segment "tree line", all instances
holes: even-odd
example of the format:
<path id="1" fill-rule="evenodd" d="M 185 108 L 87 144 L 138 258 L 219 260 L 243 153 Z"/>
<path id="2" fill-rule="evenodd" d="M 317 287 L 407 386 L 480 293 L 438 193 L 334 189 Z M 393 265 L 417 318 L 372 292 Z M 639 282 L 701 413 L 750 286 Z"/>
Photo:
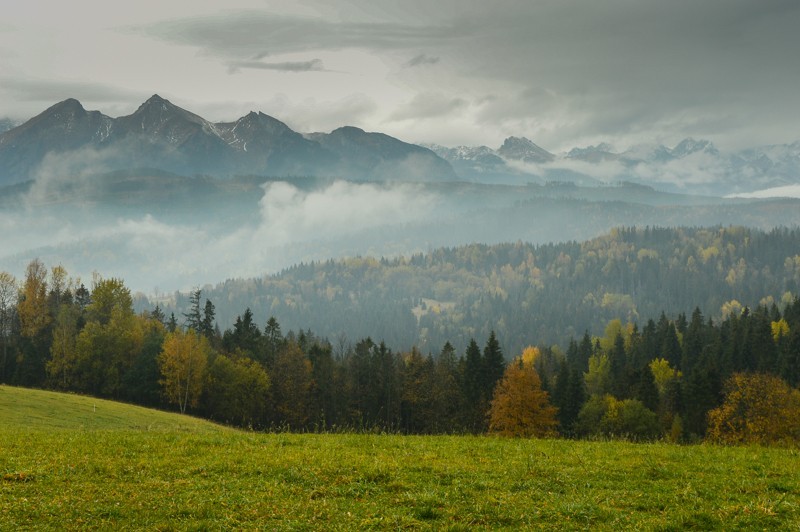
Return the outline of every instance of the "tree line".
<path id="1" fill-rule="evenodd" d="M 509 352 L 520 353 L 530 343 L 566 345 L 570 337 L 580 338 L 585 331 L 601 336 L 607 323 L 615 318 L 640 323 L 663 312 L 672 317 L 701 308 L 708 317 L 720 321 L 732 310 L 776 303 L 781 308 L 800 294 L 800 228 L 765 231 L 740 227 L 692 228 L 642 228 L 620 228 L 588 241 L 535 245 L 521 242 L 492 245 L 477 244 L 433 250 L 407 257 L 387 258 L 355 257 L 296 265 L 277 274 L 253 279 L 232 279 L 203 291 L 217 306 L 217 317 L 224 328 L 231 325 L 244 308 L 250 308 L 259 323 L 274 315 L 286 329 L 310 328 L 323 337 L 334 338 L 343 333 L 352 338 L 377 337 L 402 350 L 415 346 L 425 351 L 438 352 L 448 340 L 462 354 L 472 338 L 487 338 L 493 329 Z M 188 295 L 176 294 L 168 308 L 182 314 L 188 307 Z"/>
<path id="2" fill-rule="evenodd" d="M 780 309 L 776 303 L 753 308 L 732 306 L 723 319 L 707 318 L 699 309 L 670 318 L 664 313 L 639 325 L 636 321 L 609 320 L 602 335 L 583 334 L 565 346 L 531 346 L 507 357 L 493 329 L 480 343 L 472 337 L 462 352 L 447 341 L 439 351 L 426 353 L 417 348 L 398 351 L 368 336 L 352 343 L 342 336 L 331 341 L 305 328 L 284 333 L 274 316 L 259 325 L 247 307 L 224 332 L 217 326 L 215 304 L 195 289 L 186 313 L 165 315 L 160 306 L 135 314 L 131 293 L 122 280 L 95 277 L 90 289 L 58 266 L 48 270 L 40 260 L 30 262 L 21 283 L 5 272 L 0 273 L 0 339 L 3 343 L 0 382 L 70 391 L 192 413 L 225 423 L 256 429 L 280 428 L 295 431 L 374 430 L 413 434 L 494 432 L 510 435 L 610 436 L 646 439 L 793 442 L 800 439 L 800 394 L 800 299 L 796 298 Z"/>

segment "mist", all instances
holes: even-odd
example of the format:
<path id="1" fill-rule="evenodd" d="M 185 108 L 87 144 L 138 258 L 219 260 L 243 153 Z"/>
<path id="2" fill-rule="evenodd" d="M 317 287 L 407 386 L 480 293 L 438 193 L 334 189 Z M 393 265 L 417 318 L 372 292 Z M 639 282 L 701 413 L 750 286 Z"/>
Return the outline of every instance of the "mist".
<path id="1" fill-rule="evenodd" d="M 63 264 L 74 277 L 89 278 L 95 270 L 106 277 L 120 277 L 134 290 L 146 293 L 188 289 L 234 277 L 255 277 L 280 270 L 299 262 L 362 254 L 396 254 L 400 250 L 388 241 L 384 247 L 376 237 L 385 227 L 400 228 L 408 224 L 425 224 L 433 219 L 442 201 L 438 195 L 413 184 L 389 185 L 336 181 L 312 190 L 305 190 L 287 182 L 268 182 L 254 188 L 252 201 L 225 205 L 225 197 L 214 211 L 185 210 L 196 199 L 188 188 L 177 202 L 176 212 L 163 212 L 142 204 L 120 209 L 96 204 L 93 198 L 113 196 L 113 189 L 103 186 L 103 180 L 94 175 L 84 174 L 65 179 L 43 171 L 26 193 L 17 208 L 0 210 L 0 223 L 5 229 L 0 267 L 20 276 L 29 260 L 37 256 L 49 265 Z M 241 209 L 237 217 L 218 215 L 231 208 Z"/>
<path id="2" fill-rule="evenodd" d="M 530 242 L 536 244 L 590 239 L 619 226 L 731 225 L 744 223 L 759 228 L 800 224 L 800 209 L 797 200 L 705 197 L 670 193 L 619 182 L 626 169 L 617 161 L 593 164 L 563 159 L 550 164 L 519 166 L 528 175 L 538 174 L 558 183 L 546 185 L 533 183 L 523 175 L 517 183 L 418 182 L 303 178 L 277 180 L 264 177 L 216 178 L 199 176 L 189 177 L 156 170 L 114 170 L 119 153 L 88 149 L 45 158 L 32 183 L 0 189 L 0 223 L 4 229 L 0 258 L 0 268 L 21 278 L 29 261 L 38 257 L 48 266 L 63 265 L 73 278 L 91 279 L 94 273 L 123 279 L 133 291 L 155 296 L 216 284 L 232 278 L 259 278 L 301 263 L 358 256 L 394 258 L 472 243 Z M 687 161 L 662 166 L 658 178 L 680 183 Z M 690 178 L 701 183 L 704 174 L 696 171 Z"/>

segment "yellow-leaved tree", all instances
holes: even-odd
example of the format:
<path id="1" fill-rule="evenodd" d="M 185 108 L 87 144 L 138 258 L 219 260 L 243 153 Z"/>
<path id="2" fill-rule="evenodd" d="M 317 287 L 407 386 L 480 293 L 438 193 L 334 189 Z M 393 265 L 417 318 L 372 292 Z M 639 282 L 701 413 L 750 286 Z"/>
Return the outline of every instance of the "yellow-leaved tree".
<path id="1" fill-rule="evenodd" d="M 555 434 L 558 423 L 556 416 L 558 410 L 550 404 L 548 394 L 541 386 L 541 380 L 534 366 L 536 358 L 535 352 L 526 350 L 526 356 L 517 358 L 507 366 L 503 376 L 495 388 L 489 412 L 489 431 L 503 436 L 518 437 L 543 437 Z"/>
<path id="2" fill-rule="evenodd" d="M 712 441 L 731 444 L 774 444 L 795 445 L 800 443 L 800 391 L 789 386 L 785 381 L 774 375 L 737 373 L 731 376 L 725 384 L 725 400 L 721 406 L 709 412 L 707 438 Z"/>
<path id="3" fill-rule="evenodd" d="M 181 413 L 185 413 L 188 406 L 196 407 L 202 394 L 205 381 L 206 370 L 211 349 L 206 338 L 195 333 L 193 329 L 184 332 L 179 329 L 168 334 L 165 339 L 162 350 L 157 359 L 162 378 L 160 382 L 164 388 L 164 392 L 169 402 L 178 405 Z"/>
<path id="4" fill-rule="evenodd" d="M 50 323 L 51 317 L 48 312 L 47 295 L 47 269 L 40 260 L 35 259 L 28 264 L 26 271 L 26 276 L 17 310 L 19 318 L 22 336 L 33 338 Z"/>

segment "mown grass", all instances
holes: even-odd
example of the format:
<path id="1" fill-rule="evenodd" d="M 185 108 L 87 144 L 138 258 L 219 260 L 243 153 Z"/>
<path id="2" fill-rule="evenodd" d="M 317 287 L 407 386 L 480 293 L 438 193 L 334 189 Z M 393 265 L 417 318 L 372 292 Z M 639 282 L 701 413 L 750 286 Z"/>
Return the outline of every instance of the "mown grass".
<path id="1" fill-rule="evenodd" d="M 261 434 L 221 430 L 114 428 L 45 430 L 7 423 L 0 410 L 0 528 L 89 529 L 390 529 L 543 528 L 617 530 L 797 529 L 800 525 L 800 454 L 797 450 L 546 440 L 510 440 L 487 437 L 455 436 L 420 437 L 360 434 Z"/>

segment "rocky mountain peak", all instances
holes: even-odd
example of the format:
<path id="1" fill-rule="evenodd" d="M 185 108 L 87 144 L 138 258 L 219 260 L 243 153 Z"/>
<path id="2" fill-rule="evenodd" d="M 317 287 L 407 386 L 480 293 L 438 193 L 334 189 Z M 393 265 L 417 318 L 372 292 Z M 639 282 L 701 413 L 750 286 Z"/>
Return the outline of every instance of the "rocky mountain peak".
<path id="1" fill-rule="evenodd" d="M 696 140 L 690 137 L 683 140 L 670 152 L 673 158 L 682 158 L 697 152 L 702 152 L 717 156 L 719 153 L 716 147 L 709 140 Z"/>
<path id="2" fill-rule="evenodd" d="M 598 162 L 618 159 L 619 155 L 613 152 L 613 147 L 607 143 L 601 143 L 595 146 L 590 146 L 583 148 L 574 148 L 568 152 L 566 158 L 581 160 L 589 162 Z"/>
<path id="3" fill-rule="evenodd" d="M 555 159 L 555 155 L 540 147 L 525 137 L 516 137 L 512 136 L 507 138 L 497 152 L 501 156 L 507 159 L 533 163 L 543 163 L 550 162 Z"/>

